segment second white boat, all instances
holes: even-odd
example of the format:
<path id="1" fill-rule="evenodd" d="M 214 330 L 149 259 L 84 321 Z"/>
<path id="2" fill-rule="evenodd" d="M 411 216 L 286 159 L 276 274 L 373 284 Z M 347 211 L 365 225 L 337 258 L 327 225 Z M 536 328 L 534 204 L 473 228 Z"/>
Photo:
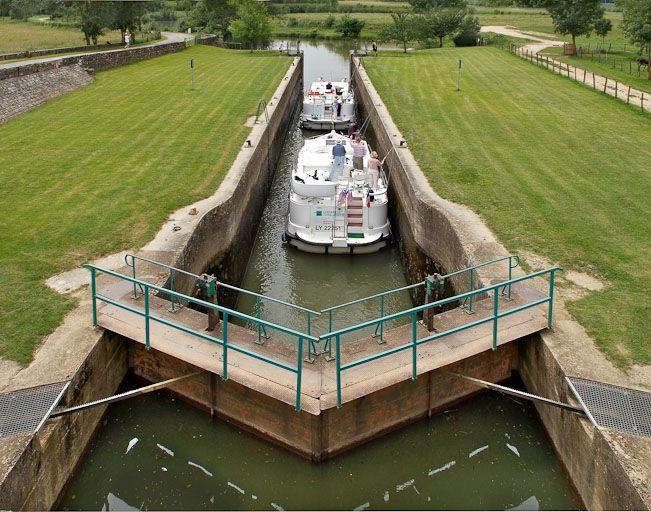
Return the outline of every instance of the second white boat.
<path id="1" fill-rule="evenodd" d="M 304 251 L 316 253 L 374 253 L 387 245 L 392 236 L 388 218 L 388 181 L 383 171 L 377 175 L 369 171 L 370 146 L 364 141 L 360 142 L 364 147 L 363 165 L 353 166 L 353 149 L 351 140 L 338 134 L 334 130 L 329 133 L 306 141 L 299 154 L 297 165 L 291 176 L 290 204 L 285 239 L 289 243 Z M 338 143 L 345 148 L 345 159 L 342 176 L 337 176 L 333 169 L 333 147 Z"/>

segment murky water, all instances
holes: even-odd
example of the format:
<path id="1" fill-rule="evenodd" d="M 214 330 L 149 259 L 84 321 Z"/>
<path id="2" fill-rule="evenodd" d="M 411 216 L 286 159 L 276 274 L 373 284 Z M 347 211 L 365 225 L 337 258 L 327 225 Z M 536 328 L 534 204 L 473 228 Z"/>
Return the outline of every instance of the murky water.
<path id="1" fill-rule="evenodd" d="M 517 402 L 493 392 L 486 392 L 453 409 L 383 437 L 321 464 L 314 464 L 220 421 L 212 421 L 208 415 L 162 392 L 111 405 L 87 455 L 60 504 L 60 508 L 97 510 L 158 509 L 235 510 L 308 509 L 457 509 L 576 509 L 580 503 L 549 446 L 544 433 L 530 404 Z"/>
<path id="2" fill-rule="evenodd" d="M 492 392 L 485 392 L 448 411 L 363 445 L 318 466 L 221 421 L 212 421 L 208 415 L 162 392 L 111 405 L 87 454 L 61 500 L 60 508 L 97 510 L 162 509 L 270 510 L 293 509 L 574 509 L 582 506 L 553 452 L 532 406 Z M 306 134 L 295 126 L 289 134 L 242 287 L 314 309 L 318 309 L 406 284 L 397 250 L 391 248 L 369 256 L 332 256 L 305 254 L 281 244 L 287 207 L 289 173 Z M 347 45 L 343 43 L 310 43 L 304 43 L 306 83 L 320 76 L 347 76 Z M 305 316 L 283 307 L 265 306 L 265 318 L 305 330 Z M 347 325 L 379 312 L 377 301 L 335 315 L 336 326 Z M 387 312 L 410 307 L 408 294 L 400 293 L 387 300 Z M 237 308 L 252 312 L 254 301 L 243 297 Z M 323 331 L 323 318 L 313 324 L 315 331 Z"/>

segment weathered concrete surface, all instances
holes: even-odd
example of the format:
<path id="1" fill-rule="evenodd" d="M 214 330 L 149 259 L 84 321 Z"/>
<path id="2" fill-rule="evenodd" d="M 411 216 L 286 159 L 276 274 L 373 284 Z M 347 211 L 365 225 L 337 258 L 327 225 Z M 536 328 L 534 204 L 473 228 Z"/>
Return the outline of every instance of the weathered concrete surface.
<path id="1" fill-rule="evenodd" d="M 92 79 L 91 75 L 79 65 L 68 66 L 0 81 L 0 124 L 56 97 L 82 87 L 91 83 Z"/>
<path id="2" fill-rule="evenodd" d="M 446 373 L 448 370 L 495 382 L 508 378 L 517 365 L 518 344 L 508 343 L 493 351 L 488 351 L 442 368 L 422 373 L 416 381 L 404 380 L 347 402 L 343 408 L 330 407 L 317 415 L 302 410 L 297 413 L 291 405 L 270 397 L 265 390 L 243 385 L 231 379 L 224 381 L 214 373 L 207 372 L 200 377 L 175 384 L 173 391 L 193 403 L 241 427 L 314 461 L 320 461 L 426 416 L 430 413 L 477 392 L 477 388 Z M 130 364 L 137 376 L 153 382 L 196 371 L 201 368 L 156 350 L 147 351 L 141 343 L 130 343 Z M 334 365 L 320 360 L 319 365 Z"/>
<path id="3" fill-rule="evenodd" d="M 47 423 L 37 435 L 30 434 L 0 439 L 0 509 L 43 510 L 52 507 L 60 492 L 72 473 L 106 408 L 98 407 L 81 413 L 62 417 Z M 37 355 L 34 365 L 18 374 L 4 391 L 30 386 L 70 379 L 71 383 L 61 403 L 67 405 L 87 402 L 113 393 L 125 376 L 128 367 L 127 344 L 116 336 L 87 327 L 88 331 L 71 339 L 78 345 L 69 344 L 70 339 L 62 340 L 52 340 L 43 354 Z M 88 313 L 87 308 L 78 308 L 66 320 L 66 325 L 51 336 L 58 336 L 66 331 L 74 337 L 74 326 L 79 324 L 75 316 L 81 312 Z"/>
<path id="4" fill-rule="evenodd" d="M 57 330 L 45 339 L 30 365 L 22 369 L 13 365 L 1 365 L 0 390 L 6 391 L 73 378 L 73 382 L 62 402 L 63 405 L 73 405 L 111 395 L 122 380 L 128 367 L 126 344 L 119 338 L 113 339 L 101 329 L 95 330 L 90 324 L 91 317 L 87 289 L 76 293 L 81 305 L 71 312 Z M 47 509 L 52 507 L 65 483 L 70 476 L 102 415 L 105 408 L 99 407 L 48 423 L 40 436 L 16 436 L 0 440 L 0 509 Z M 252 165 L 248 166 L 248 156 L 254 155 L 258 162 L 266 163 L 266 152 L 257 148 L 257 142 L 264 136 L 265 142 L 260 144 L 264 150 L 275 143 L 273 136 L 266 137 L 266 124 L 261 123 L 252 130 L 253 148 L 242 151 L 224 181 L 226 190 L 239 190 L 238 181 L 245 172 L 258 173 L 260 169 Z M 276 91 L 270 113 L 278 112 L 271 124 L 277 123 L 277 118 L 283 116 L 289 119 L 292 103 L 286 101 L 279 110 L 275 100 L 287 94 L 299 94 L 302 87 L 302 66 L 299 58 L 292 61 L 291 70 Z M 172 218 L 162 229 L 153 245 L 160 245 L 177 222 L 185 228 L 200 220 L 196 217 L 187 216 L 188 206 L 179 220 Z M 201 202 L 200 211 L 204 215 L 212 204 L 220 204 L 228 194 L 222 185 L 212 201 Z M 69 281 L 62 279 L 61 288 L 69 292 L 84 281 L 78 274 L 69 274 Z M 236 231 L 230 224 L 229 214 L 219 218 L 222 229 Z M 246 175 L 249 186 L 262 183 Z M 208 234 L 223 235 L 203 224 Z M 254 233 L 257 222 L 246 226 Z M 161 278 L 160 274 L 152 273 L 152 281 Z M 244 192 L 236 197 L 246 203 Z M 169 257 L 171 253 L 166 250 L 160 253 Z M 276 149 L 271 148 L 269 154 L 273 156 Z M 168 239 L 174 242 L 179 240 L 173 236 Z M 245 209 L 245 203 L 238 208 Z M 190 234 L 188 230 L 181 235 Z"/>
<path id="5" fill-rule="evenodd" d="M 466 267 L 472 262 L 476 263 L 507 255 L 507 251 L 477 215 L 466 207 L 441 198 L 432 188 L 409 150 L 400 146 L 400 141 L 404 139 L 358 60 L 351 59 L 351 75 L 364 117 L 369 114 L 371 136 L 381 156 L 396 148 L 387 160 L 390 171 L 394 194 L 392 200 L 398 204 L 401 217 L 397 219 L 401 236 L 406 237 L 418 250 L 450 271 Z M 535 404 L 555 448 L 588 508 L 622 509 L 651 509 L 651 440 L 593 427 L 580 416 Z M 562 304 L 565 298 L 572 298 L 577 291 L 570 286 L 557 288 L 554 329 L 541 332 L 525 345 L 517 365 L 527 387 L 531 392 L 562 400 L 569 400 L 565 382 L 566 375 L 599 380 L 623 386 L 649 388 L 648 373 L 640 369 L 631 377 L 607 360 L 581 326 L 573 320 Z M 479 281 L 485 285 L 495 282 L 498 267 L 492 266 L 478 269 Z M 457 292 L 466 291 L 468 284 L 458 279 L 454 284 Z M 540 291 L 547 284 L 539 281 Z M 513 275 L 522 274 L 518 268 Z"/>

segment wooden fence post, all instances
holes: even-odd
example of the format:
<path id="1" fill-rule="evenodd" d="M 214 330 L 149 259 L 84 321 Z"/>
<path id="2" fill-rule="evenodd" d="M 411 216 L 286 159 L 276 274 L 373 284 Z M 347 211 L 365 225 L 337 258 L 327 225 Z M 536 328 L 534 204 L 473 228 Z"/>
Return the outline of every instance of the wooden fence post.
<path id="1" fill-rule="evenodd" d="M 605 77 L 605 80 L 603 92 L 606 93 L 608 82 L 608 77 Z"/>
<path id="2" fill-rule="evenodd" d="M 588 70 L 584 69 L 583 82 L 584 85 L 586 80 L 586 75 L 587 71 Z"/>
<path id="3" fill-rule="evenodd" d="M 630 104 L 630 97 L 631 87 L 629 84 L 628 88 L 627 97 L 627 104 Z"/>
<path id="4" fill-rule="evenodd" d="M 596 81 L 594 72 L 592 73 L 593 77 L 592 75 L 593 81 L 593 89 L 597 88 L 596 87 Z"/>
<path id="5" fill-rule="evenodd" d="M 615 84 L 615 97 L 617 100 L 618 96 L 618 82 L 616 79 Z"/>

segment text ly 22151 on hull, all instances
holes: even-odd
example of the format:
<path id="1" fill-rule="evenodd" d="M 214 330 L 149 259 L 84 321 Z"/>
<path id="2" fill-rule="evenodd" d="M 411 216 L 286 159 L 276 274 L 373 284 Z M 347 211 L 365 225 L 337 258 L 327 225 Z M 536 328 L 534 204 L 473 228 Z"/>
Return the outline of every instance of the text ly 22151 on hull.
<path id="1" fill-rule="evenodd" d="M 337 81 L 324 81 L 320 79 L 312 84 L 304 96 L 302 112 L 300 117 L 301 127 L 305 129 L 318 130 L 346 130 L 355 117 L 354 95 L 347 80 Z"/>
<path id="2" fill-rule="evenodd" d="M 370 152 L 367 142 L 362 142 L 365 151 L 362 168 L 355 169 L 353 163 L 353 149 L 351 140 L 338 134 L 334 130 L 327 134 L 307 140 L 299 154 L 297 166 L 292 172 L 289 211 L 285 237 L 288 243 L 306 252 L 335 254 L 368 253 L 376 252 L 389 244 L 391 233 L 388 217 L 387 176 L 381 171 L 378 176 L 369 171 L 368 164 Z M 334 175 L 332 151 L 338 141 L 345 149 L 345 162 L 340 176 Z"/>

